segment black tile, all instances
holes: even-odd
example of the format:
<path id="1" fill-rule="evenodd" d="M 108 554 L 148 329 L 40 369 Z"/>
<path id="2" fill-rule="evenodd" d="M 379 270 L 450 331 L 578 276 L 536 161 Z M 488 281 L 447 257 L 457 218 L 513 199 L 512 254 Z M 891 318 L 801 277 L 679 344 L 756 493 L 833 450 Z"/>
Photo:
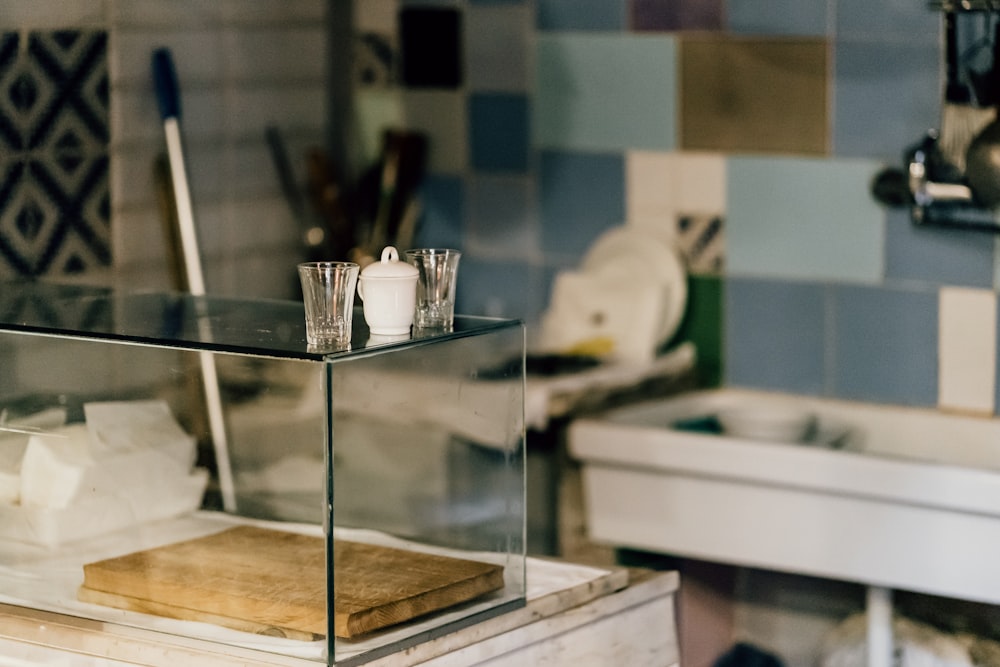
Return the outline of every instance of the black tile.
<path id="1" fill-rule="evenodd" d="M 401 10 L 399 16 L 402 59 L 402 82 L 409 87 L 458 88 L 462 81 L 461 40 L 461 15 L 458 10 L 450 8 L 410 7 Z"/>

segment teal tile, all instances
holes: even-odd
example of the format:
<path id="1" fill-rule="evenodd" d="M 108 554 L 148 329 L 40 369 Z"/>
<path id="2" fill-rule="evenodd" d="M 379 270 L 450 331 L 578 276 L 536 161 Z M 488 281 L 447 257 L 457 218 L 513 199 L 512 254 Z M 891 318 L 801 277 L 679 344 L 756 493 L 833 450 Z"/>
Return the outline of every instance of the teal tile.
<path id="1" fill-rule="evenodd" d="M 780 158 L 732 157 L 727 160 L 727 274 L 737 276 L 776 277 L 790 279 L 816 279 L 868 283 L 880 282 L 884 274 L 885 213 L 869 194 L 869 184 L 881 164 L 865 160 L 835 160 Z"/>
<path id="2" fill-rule="evenodd" d="M 669 150 L 676 146 L 676 43 L 673 37 L 665 35 L 615 35 L 584 33 L 540 34 L 537 45 L 537 77 L 533 123 L 536 145 L 546 148 L 596 150 L 650 149 Z"/>
<path id="3" fill-rule="evenodd" d="M 623 0 L 537 0 L 537 25 L 540 30 L 553 31 L 583 30 L 600 31 L 621 30 L 625 28 L 626 9 L 627 3 Z"/>

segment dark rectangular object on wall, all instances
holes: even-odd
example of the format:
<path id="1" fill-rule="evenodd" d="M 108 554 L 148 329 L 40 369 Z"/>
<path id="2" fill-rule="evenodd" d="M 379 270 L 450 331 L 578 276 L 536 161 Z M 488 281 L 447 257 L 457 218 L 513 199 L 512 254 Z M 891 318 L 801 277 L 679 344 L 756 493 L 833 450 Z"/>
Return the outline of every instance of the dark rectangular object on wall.
<path id="1" fill-rule="evenodd" d="M 461 42 L 461 14 L 457 9 L 449 8 L 408 7 L 400 11 L 399 18 L 402 68 L 402 83 L 408 87 L 458 88 L 462 81 Z"/>

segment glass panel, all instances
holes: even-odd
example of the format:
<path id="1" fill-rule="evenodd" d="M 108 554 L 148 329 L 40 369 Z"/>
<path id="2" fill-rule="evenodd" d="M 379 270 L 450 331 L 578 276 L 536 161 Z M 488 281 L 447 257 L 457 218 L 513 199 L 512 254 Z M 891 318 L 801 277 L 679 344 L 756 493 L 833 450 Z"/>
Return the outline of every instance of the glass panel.
<path id="1" fill-rule="evenodd" d="M 325 355 L 306 349 L 301 303 L 204 299 L 165 294 L 123 294 L 87 288 L 26 284 L 0 291 L 0 601 L 333 664 L 355 665 L 524 604 L 524 329 L 519 322 L 457 317 L 454 332 L 372 341 L 359 311 L 350 350 Z M 373 614 L 400 622 L 382 628 L 346 604 L 359 583 L 384 580 L 429 564 L 446 580 L 447 596 L 425 595 L 415 604 L 388 599 Z M 453 583 L 459 572 L 471 572 L 475 585 Z"/>

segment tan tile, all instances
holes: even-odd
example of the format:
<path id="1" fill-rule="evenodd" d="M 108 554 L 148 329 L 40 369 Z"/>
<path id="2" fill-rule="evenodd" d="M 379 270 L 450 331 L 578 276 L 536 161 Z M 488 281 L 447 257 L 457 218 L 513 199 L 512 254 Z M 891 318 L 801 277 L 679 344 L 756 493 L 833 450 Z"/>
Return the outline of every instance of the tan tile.
<path id="1" fill-rule="evenodd" d="M 827 154 L 829 144 L 828 99 L 828 53 L 826 40 L 821 38 L 758 38 L 701 33 L 683 35 L 680 40 L 681 65 L 680 138 L 682 148 L 688 149 L 807 154 Z"/>

